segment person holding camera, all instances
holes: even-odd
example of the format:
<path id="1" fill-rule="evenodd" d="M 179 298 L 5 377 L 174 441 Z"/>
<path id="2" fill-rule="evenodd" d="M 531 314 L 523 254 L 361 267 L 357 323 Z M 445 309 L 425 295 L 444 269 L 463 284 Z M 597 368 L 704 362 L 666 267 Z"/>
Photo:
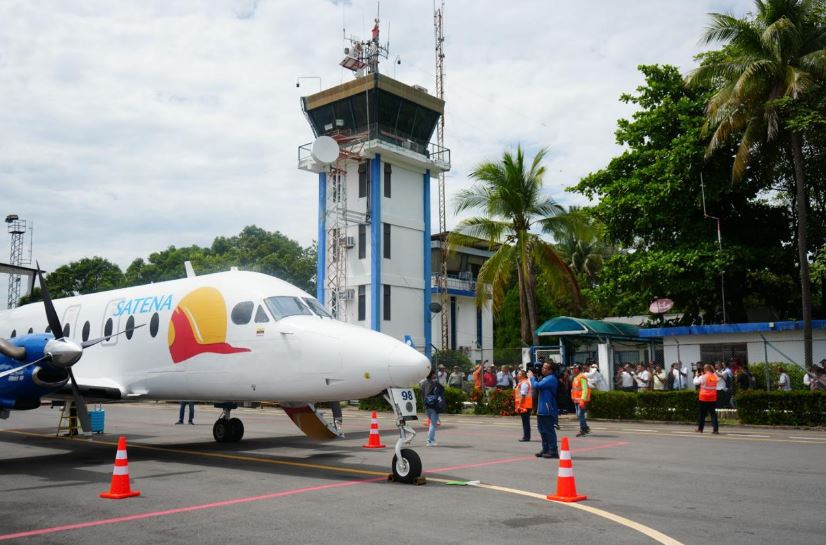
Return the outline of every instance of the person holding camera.
<path id="1" fill-rule="evenodd" d="M 542 378 L 538 381 L 532 371 L 527 372 L 533 389 L 538 390 L 537 419 L 538 430 L 542 439 L 542 450 L 536 454 L 537 457 L 550 458 L 559 458 L 555 427 L 557 415 L 557 406 L 556 395 L 558 384 L 557 378 L 554 374 L 554 362 L 546 361 L 541 368 Z"/>

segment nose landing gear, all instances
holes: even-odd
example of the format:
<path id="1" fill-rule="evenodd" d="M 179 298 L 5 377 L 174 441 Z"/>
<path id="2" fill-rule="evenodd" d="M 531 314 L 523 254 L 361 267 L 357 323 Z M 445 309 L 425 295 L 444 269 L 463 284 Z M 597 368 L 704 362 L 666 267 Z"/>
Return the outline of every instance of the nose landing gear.
<path id="1" fill-rule="evenodd" d="M 221 443 L 232 442 L 239 442 L 242 438 L 244 434 L 244 426 L 241 420 L 231 416 L 231 410 L 236 409 L 237 403 L 219 403 L 213 405 L 217 408 L 221 408 L 223 411 L 221 415 L 216 421 L 213 426 L 213 436 L 216 441 Z"/>
<path id="2" fill-rule="evenodd" d="M 407 448 L 417 433 L 405 422 L 409 420 L 417 420 L 415 395 L 411 389 L 388 389 L 383 395 L 394 410 L 395 424 L 399 429 L 400 437 L 396 442 L 394 450 L 395 454 L 392 461 L 392 480 L 404 483 L 424 484 L 426 480 L 422 476 L 422 463 L 420 457 L 414 450 Z"/>

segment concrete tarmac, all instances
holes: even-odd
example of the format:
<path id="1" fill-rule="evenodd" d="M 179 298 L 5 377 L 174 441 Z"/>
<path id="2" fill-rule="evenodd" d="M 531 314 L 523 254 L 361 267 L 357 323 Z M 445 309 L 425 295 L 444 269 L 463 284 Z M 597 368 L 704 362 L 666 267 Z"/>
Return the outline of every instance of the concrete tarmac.
<path id="1" fill-rule="evenodd" d="M 221 445 L 212 441 L 212 424 L 221 411 L 205 405 L 196 406 L 196 426 L 176 425 L 178 405 L 143 403 L 106 405 L 106 433 L 88 439 L 55 437 L 59 412 L 48 408 L 13 413 L 0 427 L 0 541 L 16 543 L 225 543 L 229 542 L 302 544 L 543 543 L 695 543 L 699 544 L 822 543 L 826 534 L 823 500 L 826 483 L 826 432 L 762 428 L 722 427 L 720 436 L 694 433 L 692 425 L 592 422 L 592 435 L 575 439 L 576 422 L 563 416 L 561 433 L 571 440 L 577 491 L 589 500 L 576 504 L 549 503 L 543 496 L 555 492 L 558 461 L 534 457 L 539 445 L 535 429 L 532 443 L 520 443 L 521 427 L 518 418 L 445 415 L 436 435 L 439 446 L 426 449 L 422 424 L 413 445 L 422 458 L 428 482 L 424 487 L 387 482 L 397 432 L 390 414 L 379 414 L 381 436 L 386 449 L 366 450 L 370 413 L 344 410 L 346 439 L 319 444 L 305 437 L 279 409 L 242 409 L 232 412 L 246 424 L 242 443 Z M 130 476 L 141 497 L 123 500 L 104 500 L 97 496 L 109 488 L 118 435 L 127 437 Z M 481 481 L 473 486 L 448 485 L 449 481 Z"/>

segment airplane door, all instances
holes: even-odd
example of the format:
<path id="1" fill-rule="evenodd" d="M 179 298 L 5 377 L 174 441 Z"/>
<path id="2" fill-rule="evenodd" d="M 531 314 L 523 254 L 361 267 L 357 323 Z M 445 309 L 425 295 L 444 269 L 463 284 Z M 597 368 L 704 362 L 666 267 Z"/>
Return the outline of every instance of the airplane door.
<path id="1" fill-rule="evenodd" d="M 113 335 L 121 330 L 120 324 L 121 322 L 120 316 L 115 316 L 118 303 L 124 301 L 124 298 L 113 300 L 108 302 L 105 308 L 102 322 L 100 335 L 101 337 L 110 336 L 109 339 L 99 343 L 103 346 L 113 346 L 117 344 L 119 336 Z"/>
<path id="2" fill-rule="evenodd" d="M 67 308 L 64 312 L 61 322 L 63 325 L 63 334 L 71 338 L 77 338 L 78 332 L 76 328 L 76 324 L 80 309 L 80 305 L 74 305 Z"/>

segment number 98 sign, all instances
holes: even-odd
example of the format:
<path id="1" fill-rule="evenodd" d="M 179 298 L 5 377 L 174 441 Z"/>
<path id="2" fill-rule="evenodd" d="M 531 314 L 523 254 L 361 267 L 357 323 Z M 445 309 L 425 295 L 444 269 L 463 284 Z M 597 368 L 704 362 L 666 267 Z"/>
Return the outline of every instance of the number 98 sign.
<path id="1" fill-rule="evenodd" d="M 409 389 L 391 389 L 391 393 L 393 400 L 399 409 L 400 413 L 400 416 L 411 416 L 416 414 L 416 401 L 414 391 L 408 388 Z"/>

